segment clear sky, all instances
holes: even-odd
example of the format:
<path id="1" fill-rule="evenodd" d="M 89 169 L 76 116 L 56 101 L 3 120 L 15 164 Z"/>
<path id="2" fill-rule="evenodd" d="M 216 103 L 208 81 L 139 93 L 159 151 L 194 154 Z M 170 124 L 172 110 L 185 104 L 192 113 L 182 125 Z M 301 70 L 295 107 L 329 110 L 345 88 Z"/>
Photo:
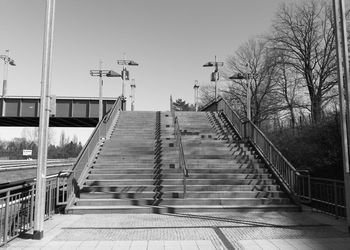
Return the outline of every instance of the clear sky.
<path id="1" fill-rule="evenodd" d="M 203 68 L 203 64 L 214 59 L 215 54 L 221 62 L 229 55 L 234 53 L 239 46 L 250 38 L 268 31 L 277 7 L 284 0 L 134 0 L 56 0 L 56 5 L 52 81 L 52 94 L 59 96 L 78 96 L 83 97 L 98 96 L 98 80 L 89 75 L 89 69 L 97 69 L 101 58 L 105 69 L 122 70 L 115 62 L 126 54 L 126 59 L 132 59 L 139 63 L 138 67 L 129 68 L 131 77 L 136 80 L 136 110 L 169 110 L 169 95 L 184 99 L 188 102 L 193 103 L 193 84 L 196 79 L 202 84 L 208 83 L 211 69 Z M 10 55 L 16 62 L 17 66 L 9 68 L 8 81 L 8 95 L 25 96 L 40 96 L 40 87 L 45 7 L 46 0 L 0 0 L 0 55 L 10 48 Z M 115 97 L 121 95 L 121 78 L 113 78 L 104 80 L 104 96 Z M 0 138 L 8 138 L 16 135 L 16 129 L 6 129 L 1 127 Z M 4 76 L 1 69 L 0 80 Z M 92 130 L 85 130 L 86 135 Z"/>

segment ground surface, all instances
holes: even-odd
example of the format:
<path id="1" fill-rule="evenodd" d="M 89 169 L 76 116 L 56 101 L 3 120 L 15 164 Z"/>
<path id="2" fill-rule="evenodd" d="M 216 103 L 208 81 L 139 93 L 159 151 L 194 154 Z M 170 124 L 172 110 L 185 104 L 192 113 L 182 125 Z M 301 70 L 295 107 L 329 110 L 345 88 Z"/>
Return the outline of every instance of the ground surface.
<path id="1" fill-rule="evenodd" d="M 40 241 L 31 239 L 27 237 L 18 238 L 6 245 L 4 249 L 133 249 L 138 250 L 147 249 L 151 250 L 156 249 L 241 249 L 326 249 L 350 249 L 350 236 L 347 232 L 345 220 L 336 220 L 332 217 L 309 211 L 300 213 L 274 212 L 260 213 L 256 212 L 244 213 L 186 214 L 101 214 L 75 215 L 56 215 L 51 219 L 45 222 L 44 238 Z"/>

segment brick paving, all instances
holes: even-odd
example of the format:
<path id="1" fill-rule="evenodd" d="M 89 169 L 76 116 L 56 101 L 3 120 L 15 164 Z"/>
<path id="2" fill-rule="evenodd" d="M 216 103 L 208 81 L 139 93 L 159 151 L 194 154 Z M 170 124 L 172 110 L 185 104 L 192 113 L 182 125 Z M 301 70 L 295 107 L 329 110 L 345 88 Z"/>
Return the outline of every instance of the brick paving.
<path id="1" fill-rule="evenodd" d="M 237 249 L 322 249 L 350 249 L 350 238 L 346 230 L 346 224 L 344 220 L 336 220 L 332 217 L 309 212 L 298 213 L 278 212 L 250 213 L 237 212 L 233 213 L 217 213 L 211 214 L 207 213 L 195 214 L 97 214 L 75 215 L 56 215 L 51 219 L 45 222 L 44 238 L 40 241 L 30 239 L 30 237 L 18 238 L 6 245 L 3 249 L 126 249 L 130 250 L 134 249 L 141 250 L 174 249 L 189 250 L 196 249 L 200 250 Z"/>

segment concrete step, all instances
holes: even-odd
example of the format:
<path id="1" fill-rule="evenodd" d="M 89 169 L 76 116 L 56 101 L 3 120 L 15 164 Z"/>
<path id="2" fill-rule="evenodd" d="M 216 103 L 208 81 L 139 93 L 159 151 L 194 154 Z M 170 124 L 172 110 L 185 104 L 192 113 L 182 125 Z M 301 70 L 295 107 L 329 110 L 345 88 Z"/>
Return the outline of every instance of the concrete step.
<path id="1" fill-rule="evenodd" d="M 74 214 L 110 214 L 114 213 L 123 214 L 143 214 L 154 213 L 158 213 L 159 209 L 157 207 L 151 206 L 142 206 L 136 205 L 134 206 L 117 206 L 119 207 L 113 206 L 73 206 L 68 209 L 67 208 L 67 213 Z"/>
<path id="2" fill-rule="evenodd" d="M 111 162 L 101 161 L 96 161 L 93 165 L 94 169 L 119 169 L 138 168 L 146 168 L 153 169 L 154 167 L 154 163 L 153 161 L 149 161 L 145 162 L 146 161 L 130 162 L 123 162 L 121 161 L 117 162 L 109 161 Z"/>
<path id="3" fill-rule="evenodd" d="M 109 180 L 113 179 L 116 180 L 120 180 L 129 179 L 127 180 L 133 179 L 134 181 L 138 181 L 138 179 L 153 179 L 153 173 L 147 174 L 136 173 L 134 174 L 99 174 L 93 173 L 95 174 L 89 174 L 88 179 L 99 180 Z"/>
<path id="4" fill-rule="evenodd" d="M 204 191 L 200 192 L 186 192 L 186 199 L 195 198 L 206 198 L 210 199 L 229 198 L 265 198 L 287 198 L 287 196 L 284 192 L 280 191 L 272 191 L 268 192 L 262 191 Z M 137 199 L 152 198 L 156 193 L 147 191 L 136 192 L 132 192 L 126 191 L 128 192 L 89 192 L 81 193 L 80 196 L 81 199 Z M 181 198 L 183 197 L 183 192 L 170 192 L 162 193 L 161 197 L 162 199 Z"/>
<path id="5" fill-rule="evenodd" d="M 157 213 L 161 214 L 164 213 L 175 213 L 179 214 L 186 213 L 215 213 L 219 212 L 221 213 L 244 212 L 262 212 L 262 211 L 266 212 L 270 211 L 291 212 L 299 212 L 301 207 L 291 204 L 287 205 L 256 205 L 252 206 L 232 205 L 177 205 L 167 206 L 163 205 L 156 209 Z"/>
<path id="6" fill-rule="evenodd" d="M 187 179 L 187 185 L 271 185 L 276 184 L 276 180 L 272 179 L 243 179 L 245 180 L 237 179 Z M 130 184 L 135 183 L 135 179 L 108 179 L 110 180 L 102 179 L 88 179 L 85 181 L 86 185 L 109 186 L 127 185 Z M 169 179 L 161 181 L 162 185 L 182 185 L 182 179 Z M 154 185 L 154 179 L 138 179 L 136 184 L 140 186 L 145 185 Z"/>
<path id="7" fill-rule="evenodd" d="M 154 201 L 153 198 L 149 199 L 118 199 L 112 198 L 114 199 L 80 199 L 76 201 L 75 205 L 78 206 L 128 206 L 135 205 L 133 206 L 153 205 Z"/>
<path id="8" fill-rule="evenodd" d="M 262 192 L 275 191 L 280 191 L 280 187 L 277 185 L 234 185 L 236 186 L 228 185 L 215 185 L 211 186 L 193 185 L 187 185 L 187 192 L 222 192 L 231 191 L 229 192 L 238 191 L 258 191 Z M 132 185 L 134 184 L 126 185 L 97 185 L 97 183 L 94 185 L 84 185 L 81 191 L 82 193 L 87 192 L 114 192 L 118 193 L 129 192 L 153 192 L 156 186 L 152 185 Z M 183 192 L 183 185 L 168 185 L 162 184 L 160 188 L 163 193 L 174 192 Z"/>
<path id="9" fill-rule="evenodd" d="M 90 192 L 88 193 L 81 193 L 80 196 L 81 199 L 153 199 L 153 198 L 155 194 L 154 192 L 124 192 L 120 193 L 116 192 Z"/>
<path id="10" fill-rule="evenodd" d="M 112 167 L 114 168 L 91 168 L 89 172 L 89 173 L 94 174 L 142 174 L 140 175 L 144 174 L 153 175 L 154 169 L 152 168 L 118 168 Z"/>
<path id="11" fill-rule="evenodd" d="M 117 193 L 130 192 L 152 192 L 155 188 L 154 184 L 150 185 L 124 185 L 106 185 L 102 186 L 97 183 L 96 184 L 96 185 L 84 185 L 82 189 L 81 188 L 81 193 L 94 192 L 113 192 Z"/>
<path id="12" fill-rule="evenodd" d="M 162 199 L 161 203 L 160 204 L 161 206 L 170 205 L 234 205 L 239 206 L 237 205 L 246 206 L 270 205 L 286 205 L 290 204 L 290 200 L 287 198 L 187 198 L 183 199 L 179 198 L 177 199 Z"/>

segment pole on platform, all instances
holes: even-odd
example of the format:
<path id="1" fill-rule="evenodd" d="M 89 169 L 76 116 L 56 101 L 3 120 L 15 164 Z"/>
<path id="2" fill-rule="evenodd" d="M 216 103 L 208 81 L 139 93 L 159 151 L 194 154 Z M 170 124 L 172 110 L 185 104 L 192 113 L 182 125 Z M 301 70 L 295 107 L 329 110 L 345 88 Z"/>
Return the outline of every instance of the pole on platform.
<path id="1" fill-rule="evenodd" d="M 249 74 L 247 72 L 246 76 L 247 86 L 247 119 L 250 120 L 251 120 L 251 82 Z"/>
<path id="2" fill-rule="evenodd" d="M 38 160 L 35 201 L 34 224 L 33 239 L 43 239 L 43 229 L 45 210 L 46 179 L 46 165 L 48 141 L 48 134 L 50 107 L 50 85 L 51 75 L 52 53 L 53 40 L 54 22 L 55 0 L 46 0 L 46 10 L 45 27 L 43 51 L 42 71 L 41 80 L 41 96 L 40 107 L 39 130 Z"/>
<path id="3" fill-rule="evenodd" d="M 130 86 L 131 88 L 131 93 L 130 97 L 131 101 L 131 111 L 134 111 L 135 99 L 135 90 L 136 88 L 135 79 L 132 79 Z"/>
<path id="4" fill-rule="evenodd" d="M 344 171 L 345 198 L 346 204 L 347 223 L 349 234 L 350 232 L 350 183 L 349 152 L 350 130 L 350 92 L 349 79 L 350 81 L 349 73 L 348 48 L 347 35 L 345 14 L 344 7 L 344 0 L 333 0 L 333 6 L 334 20 L 336 31 L 336 49 L 337 53 L 339 94 L 340 107 L 342 146 L 343 165 Z"/>
<path id="5" fill-rule="evenodd" d="M 198 80 L 196 80 L 193 89 L 194 87 L 194 99 L 195 107 L 195 111 L 198 112 L 198 91 L 199 87 Z"/>
<path id="6" fill-rule="evenodd" d="M 6 50 L 5 52 L 6 60 L 4 60 L 4 65 L 3 82 L 3 86 L 2 95 L 4 98 L 7 94 L 7 85 L 8 69 L 8 59 L 6 58 L 9 58 L 9 50 Z"/>
<path id="7" fill-rule="evenodd" d="M 99 66 L 99 74 L 100 72 L 99 77 L 99 121 L 101 121 L 103 116 L 103 98 L 102 100 L 103 92 L 102 94 L 103 90 L 103 86 L 102 69 L 102 62 L 100 59 Z"/>

